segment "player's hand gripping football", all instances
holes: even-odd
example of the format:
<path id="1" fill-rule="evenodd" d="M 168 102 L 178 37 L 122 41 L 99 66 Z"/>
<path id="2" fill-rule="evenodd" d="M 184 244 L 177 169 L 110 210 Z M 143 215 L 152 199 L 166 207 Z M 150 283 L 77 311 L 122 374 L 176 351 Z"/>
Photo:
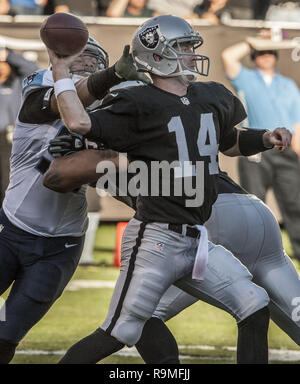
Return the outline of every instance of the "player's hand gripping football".
<path id="1" fill-rule="evenodd" d="M 265 147 L 268 148 L 274 146 L 278 148 L 282 152 L 283 152 L 290 146 L 292 137 L 291 133 L 285 128 L 277 128 L 273 131 L 270 131 L 266 132 L 263 136 L 263 142 Z"/>
<path id="2" fill-rule="evenodd" d="M 61 56 L 57 55 L 54 51 L 48 48 L 47 48 L 50 61 L 52 65 L 52 69 L 53 77 L 54 81 L 56 81 L 58 75 L 62 78 L 66 77 L 70 77 L 69 70 L 69 68 L 75 59 L 84 51 L 85 47 L 83 47 L 81 51 L 78 53 L 74 55 L 68 56 Z"/>
<path id="3" fill-rule="evenodd" d="M 115 64 L 115 70 L 118 75 L 122 78 L 128 80 L 142 81 L 143 82 L 147 84 L 151 84 L 152 83 L 151 79 L 142 72 L 138 72 L 133 59 L 132 55 L 129 52 L 130 48 L 129 44 L 124 47 L 123 53 L 121 57 Z"/>

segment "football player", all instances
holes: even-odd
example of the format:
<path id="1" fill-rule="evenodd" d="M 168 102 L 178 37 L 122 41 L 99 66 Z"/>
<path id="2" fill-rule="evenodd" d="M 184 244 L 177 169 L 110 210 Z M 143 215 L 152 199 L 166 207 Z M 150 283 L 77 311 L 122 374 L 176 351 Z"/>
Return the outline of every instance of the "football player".
<path id="1" fill-rule="evenodd" d="M 63 121 L 70 131 L 101 143 L 114 150 L 127 153 L 130 161 L 143 160 L 150 168 L 152 161 L 172 163 L 177 160 L 179 165 L 170 176 L 171 193 L 168 197 L 161 193 L 157 196 L 138 195 L 136 214 L 125 230 L 122 246 L 122 266 L 106 319 L 99 329 L 70 348 L 60 363 L 94 363 L 127 345 L 134 345 L 139 340 L 144 324 L 152 315 L 160 299 L 169 286 L 193 271 L 193 278 L 198 280 L 198 289 L 203 293 L 214 290 L 220 301 L 233 313 L 239 324 L 238 362 L 267 362 L 267 332 L 269 320 L 268 304 L 269 298 L 265 290 L 252 283 L 249 271 L 226 249 L 206 241 L 204 223 L 209 218 L 211 207 L 217 196 L 218 165 L 217 159 L 218 149 L 231 156 L 252 154 L 269 149 L 278 144 L 282 151 L 290 144 L 290 135 L 285 128 L 277 128 L 273 132 L 244 130 L 239 133 L 234 126 L 246 117 L 242 104 L 224 87 L 217 83 L 193 82 L 198 74 L 207 75 L 209 58 L 194 52 L 202 43 L 202 38 L 182 18 L 167 15 L 149 19 L 135 32 L 132 45 L 134 58 L 139 69 L 150 73 L 154 86 L 133 87 L 115 91 L 105 98 L 100 108 L 89 114 L 84 111 L 76 94 L 67 81 L 57 99 Z M 175 182 L 188 176 L 204 190 L 203 199 L 193 204 L 185 189 L 179 196 L 172 192 Z M 68 74 L 71 58 L 60 58 L 49 50 L 55 83 L 64 81 Z M 231 286 L 224 284 L 217 290 L 216 270 L 223 274 L 226 268 L 228 279 L 236 281 Z M 204 180 L 196 168 L 197 163 L 203 172 Z M 182 168 L 185 162 L 189 164 L 188 170 Z M 208 247 L 209 259 L 206 267 L 207 251 Z M 249 348 L 256 352 L 248 354 Z"/>
<path id="2" fill-rule="evenodd" d="M 300 320 L 297 314 L 300 294 L 300 283 L 299 276 L 292 262 L 283 250 L 280 229 L 276 219 L 268 207 L 261 201 L 254 196 L 249 194 L 234 182 L 224 173 L 220 172 L 218 182 L 218 197 L 213 206 L 212 213 L 205 225 L 208 231 L 208 239 L 216 244 L 222 245 L 234 254 L 248 269 L 252 275 L 255 283 L 266 290 L 270 298 L 269 308 L 272 320 L 300 346 Z M 162 298 L 152 318 L 146 322 L 140 341 L 135 345 L 147 364 L 179 363 L 178 350 L 176 341 L 163 322 L 169 319 L 199 299 L 225 310 L 234 315 L 215 295 L 213 290 L 206 295 L 198 291 L 196 282 L 190 279 L 188 284 L 195 285 L 194 296 L 188 294 L 174 286 L 170 287 Z M 52 163 L 44 179 L 47 186 L 65 193 L 79 187 L 83 183 L 95 183 L 100 175 L 96 173 L 98 160 L 93 151 L 82 151 L 73 156 L 57 159 Z M 72 148 L 65 138 L 58 138 L 51 145 L 51 151 L 58 154 L 78 151 L 75 147 Z M 127 196 L 125 203 L 135 209 L 135 199 Z M 215 278 L 226 284 L 224 277 L 219 273 Z M 234 280 L 229 276 L 228 285 L 235 284 Z"/>
<path id="3" fill-rule="evenodd" d="M 211 241 L 227 248 L 247 267 L 253 277 L 253 282 L 265 289 L 270 298 L 269 308 L 272 320 L 296 343 L 300 346 L 300 329 L 299 308 L 300 286 L 299 276 L 291 260 L 283 249 L 280 229 L 276 219 L 268 207 L 254 195 L 250 195 L 224 174 L 220 173 L 219 178 L 219 193 L 218 198 L 213 206 L 212 213 L 205 225 L 208 231 L 208 236 Z M 163 322 L 168 320 L 192 304 L 196 302 L 196 297 L 210 304 L 226 310 L 213 291 L 208 295 L 191 296 L 176 287 L 183 288 L 186 284 L 190 284 L 190 293 L 194 295 L 192 286 L 195 286 L 195 292 L 199 293 L 194 281 L 190 278 L 187 282 L 184 278 L 181 283 L 168 289 L 161 300 L 152 318 L 146 323 L 141 337 L 136 346 L 146 363 L 156 364 L 171 363 L 179 363 L 179 356 L 176 341 Z M 226 283 L 225 277 L 219 274 L 219 285 Z M 249 354 L 254 353 L 249 343 Z M 228 280 L 229 284 L 235 283 Z M 163 345 L 160 341 L 165 340 Z"/>
<path id="4" fill-rule="evenodd" d="M 59 93 L 59 86 L 54 87 L 51 70 L 42 70 L 32 74 L 24 81 L 22 105 L 16 123 L 14 135 L 11 160 L 10 181 L 0 213 L 0 295 L 13 283 L 11 290 L 2 311 L 5 311 L 5 321 L 0 321 L 0 363 L 9 363 L 13 357 L 17 345 L 26 334 L 45 314 L 60 295 L 72 276 L 80 258 L 86 229 L 88 224 L 86 207 L 85 188 L 63 195 L 45 188 L 42 183 L 43 173 L 47 168 L 52 158 L 48 152 L 48 142 L 64 130 L 58 110 L 55 93 Z M 97 87 L 98 96 L 101 98 L 108 92 L 109 88 L 123 81 L 125 77 L 130 78 L 149 80 L 145 75 L 136 71 L 129 53 L 129 47 L 125 47 L 123 55 L 116 64 L 108 68 L 108 56 L 98 42 L 90 37 L 84 51 L 72 61 L 68 77 L 83 104 L 87 107 L 97 99 L 86 91 L 89 85 L 87 76 L 93 73 L 93 85 Z M 108 156 L 114 161 L 110 154 L 104 151 L 97 153 L 99 160 L 104 159 Z"/>

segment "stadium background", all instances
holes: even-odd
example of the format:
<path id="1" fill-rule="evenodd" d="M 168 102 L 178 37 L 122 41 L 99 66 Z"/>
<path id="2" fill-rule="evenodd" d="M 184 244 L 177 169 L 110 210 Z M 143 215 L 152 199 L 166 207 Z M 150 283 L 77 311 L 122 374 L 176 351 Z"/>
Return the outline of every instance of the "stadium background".
<path id="1" fill-rule="evenodd" d="M 104 318 L 112 291 L 113 283 L 117 279 L 118 269 L 110 267 L 113 259 L 116 236 L 115 228 L 107 225 L 101 225 L 96 235 L 94 258 L 97 267 L 79 267 L 70 286 L 46 316 L 27 336 L 13 362 L 18 363 L 52 363 L 57 361 L 62 351 L 98 326 Z M 183 356 L 190 356 L 189 360 L 182 360 L 189 363 L 210 362 L 232 362 L 234 358 L 234 348 L 236 341 L 236 325 L 230 316 L 203 303 L 199 303 L 169 322 L 180 346 L 180 351 Z M 246 37 L 255 35 L 262 27 L 280 27 L 286 31 L 288 38 L 300 37 L 300 24 L 290 23 L 274 23 L 259 21 L 232 21 L 231 25 L 211 26 L 203 20 L 193 20 L 192 23 L 204 38 L 203 53 L 211 58 L 210 76 L 206 80 L 218 81 L 231 88 L 230 84 L 225 77 L 220 57 L 222 49 L 242 40 Z M 40 68 L 47 68 L 48 62 L 45 48 L 39 39 L 39 28 L 44 17 L 34 16 L 17 16 L 13 19 L 9 16 L 2 16 L 0 23 L 0 37 L 6 38 L 7 46 L 19 52 L 36 52 Z M 81 19 L 87 24 L 91 36 L 97 39 L 109 53 L 111 65 L 119 58 L 124 45 L 130 43 L 133 32 L 144 19 L 115 19 L 86 17 Z M 270 355 L 284 362 L 284 352 L 278 354 L 278 349 L 298 350 L 297 346 L 272 323 L 270 334 L 270 347 L 277 350 Z M 278 68 L 281 73 L 293 78 L 300 87 L 299 64 L 291 60 L 291 50 L 280 51 Z M 103 209 L 101 222 L 128 218 L 133 213 L 124 208 L 120 211 L 115 200 L 109 198 L 102 203 Z M 238 181 L 236 159 L 221 156 L 221 167 Z M 125 353 L 125 357 L 121 354 L 110 358 L 103 363 L 138 363 L 142 360 Z M 268 203 L 280 221 L 280 216 L 272 194 L 269 194 Z M 287 359 L 300 360 L 300 354 L 286 353 Z M 288 240 L 284 234 L 285 246 L 291 255 Z M 253 63 L 247 58 L 244 63 L 251 67 Z"/>

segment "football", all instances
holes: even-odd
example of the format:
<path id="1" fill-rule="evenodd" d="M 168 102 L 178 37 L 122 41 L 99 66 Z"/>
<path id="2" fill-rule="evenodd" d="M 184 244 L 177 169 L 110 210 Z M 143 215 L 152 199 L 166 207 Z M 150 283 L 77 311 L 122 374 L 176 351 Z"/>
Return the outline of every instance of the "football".
<path id="1" fill-rule="evenodd" d="M 86 26 L 79 18 L 67 13 L 56 13 L 47 18 L 42 24 L 40 30 L 40 36 L 45 45 L 57 54 L 61 56 L 69 56 L 80 52 L 87 42 L 89 34 Z"/>

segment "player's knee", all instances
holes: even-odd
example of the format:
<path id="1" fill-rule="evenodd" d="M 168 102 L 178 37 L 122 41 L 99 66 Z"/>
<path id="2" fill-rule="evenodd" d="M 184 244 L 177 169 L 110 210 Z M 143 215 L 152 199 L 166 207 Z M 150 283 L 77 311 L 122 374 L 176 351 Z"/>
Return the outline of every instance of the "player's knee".
<path id="1" fill-rule="evenodd" d="M 252 314 L 238 324 L 238 326 L 240 329 L 246 326 L 255 328 L 261 331 L 262 332 L 267 332 L 270 318 L 270 314 L 269 310 L 267 306 L 265 306 Z"/>
<path id="2" fill-rule="evenodd" d="M 0 340 L 0 364 L 7 364 L 13 359 L 17 345 L 7 340 L 1 339 Z"/>
<path id="3" fill-rule="evenodd" d="M 256 307 L 256 308 L 260 309 L 268 306 L 270 299 L 266 291 L 262 287 L 256 286 L 256 292 L 254 300 L 254 304 Z"/>
<path id="4" fill-rule="evenodd" d="M 267 307 L 269 304 L 270 299 L 267 293 L 263 288 L 258 286 L 254 284 L 252 284 L 245 301 L 245 307 L 243 312 L 242 320 L 254 314 L 263 308 Z"/>
<path id="5" fill-rule="evenodd" d="M 142 333 L 143 328 L 146 321 L 147 320 L 143 320 L 131 317 L 126 319 L 118 321 L 111 334 L 111 335 L 121 342 L 121 343 L 125 344 L 130 347 L 136 344 L 140 338 Z"/>

